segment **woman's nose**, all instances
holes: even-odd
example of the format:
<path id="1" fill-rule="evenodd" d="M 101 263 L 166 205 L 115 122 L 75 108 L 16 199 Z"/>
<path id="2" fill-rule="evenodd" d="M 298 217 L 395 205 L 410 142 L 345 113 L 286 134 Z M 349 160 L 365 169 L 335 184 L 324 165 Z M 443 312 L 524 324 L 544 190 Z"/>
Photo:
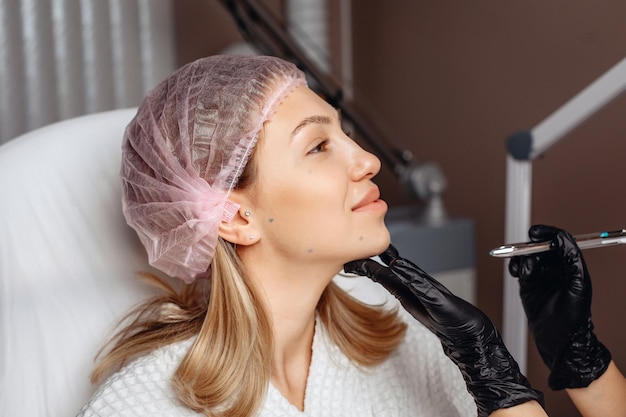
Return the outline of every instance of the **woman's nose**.
<path id="1" fill-rule="evenodd" d="M 355 150 L 354 148 L 353 160 L 350 169 L 350 175 L 353 180 L 368 179 L 374 177 L 381 169 L 381 160 L 373 154 L 361 148 L 358 144 L 354 143 Z"/>

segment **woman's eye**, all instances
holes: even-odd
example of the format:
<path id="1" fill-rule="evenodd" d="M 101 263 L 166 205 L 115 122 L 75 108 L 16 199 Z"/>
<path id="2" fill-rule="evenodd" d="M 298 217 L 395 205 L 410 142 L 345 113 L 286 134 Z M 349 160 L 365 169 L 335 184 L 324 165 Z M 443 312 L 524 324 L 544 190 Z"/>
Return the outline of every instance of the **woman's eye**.
<path id="1" fill-rule="evenodd" d="M 318 145 L 311 149 L 308 153 L 310 154 L 322 152 L 325 150 L 328 141 L 323 139 Z"/>

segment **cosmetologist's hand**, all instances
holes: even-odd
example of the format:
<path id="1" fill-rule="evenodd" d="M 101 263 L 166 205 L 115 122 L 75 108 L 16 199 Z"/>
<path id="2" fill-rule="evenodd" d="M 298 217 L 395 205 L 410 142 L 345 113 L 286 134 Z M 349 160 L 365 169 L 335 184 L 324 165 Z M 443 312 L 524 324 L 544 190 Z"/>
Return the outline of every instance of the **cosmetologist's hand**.
<path id="1" fill-rule="evenodd" d="M 519 278 L 521 300 L 528 319 L 530 329 L 541 357 L 550 370 L 548 385 L 555 390 L 586 387 L 605 372 L 611 360 L 611 353 L 597 340 L 591 318 L 592 287 L 590 277 L 583 257 L 574 239 L 568 232 L 551 226 L 535 225 L 528 230 L 531 241 L 551 241 L 552 250 L 538 254 L 512 257 L 509 263 L 509 272 L 514 277 Z"/>
<path id="2" fill-rule="evenodd" d="M 454 295 L 440 283 L 410 261 L 400 257 L 395 247 L 391 246 L 379 257 L 387 265 L 382 265 L 374 260 L 366 259 L 349 262 L 344 267 L 344 271 L 365 276 L 379 283 L 395 296 L 409 313 L 439 337 L 445 353 L 460 369 L 470 393 L 474 397 L 480 417 L 489 415 L 496 410 L 510 407 L 532 400 L 543 402 L 542 393 L 533 389 L 504 345 L 494 324 L 482 311 L 468 302 Z"/>

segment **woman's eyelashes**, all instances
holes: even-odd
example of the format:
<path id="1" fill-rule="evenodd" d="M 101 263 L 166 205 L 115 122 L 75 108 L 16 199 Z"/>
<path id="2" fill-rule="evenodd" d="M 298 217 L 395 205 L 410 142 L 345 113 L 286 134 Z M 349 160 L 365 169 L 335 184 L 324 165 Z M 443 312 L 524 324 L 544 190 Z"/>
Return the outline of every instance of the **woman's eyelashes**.
<path id="1" fill-rule="evenodd" d="M 353 131 L 349 129 L 343 129 L 339 130 L 334 130 L 329 133 L 319 134 L 317 141 L 314 142 L 315 146 L 310 149 L 306 154 L 314 154 L 324 152 L 329 150 L 332 145 L 332 141 L 337 140 L 342 140 L 346 137 L 353 141 L 354 140 L 352 135 Z"/>
<path id="2" fill-rule="evenodd" d="M 325 140 L 320 141 L 317 145 L 310 150 L 309 150 L 307 154 L 313 154 L 322 152 L 326 150 L 328 144 L 328 140 L 327 139 L 323 139 Z"/>

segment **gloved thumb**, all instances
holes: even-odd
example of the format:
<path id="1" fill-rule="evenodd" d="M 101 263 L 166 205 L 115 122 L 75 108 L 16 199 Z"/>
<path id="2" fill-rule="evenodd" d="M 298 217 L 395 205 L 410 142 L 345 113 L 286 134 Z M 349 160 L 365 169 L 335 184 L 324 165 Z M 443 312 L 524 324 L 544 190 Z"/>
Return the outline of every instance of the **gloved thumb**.
<path id="1" fill-rule="evenodd" d="M 367 258 L 368 259 L 362 259 L 349 262 L 344 265 L 344 271 L 347 273 L 351 273 L 367 277 L 378 282 L 377 277 L 383 274 L 387 274 L 391 273 L 386 267 L 375 261 L 371 259 Z"/>
<path id="2" fill-rule="evenodd" d="M 391 244 L 388 247 L 380 256 L 381 259 L 386 265 L 391 266 L 399 256 L 399 253 L 397 249 Z"/>
<path id="3" fill-rule="evenodd" d="M 512 277 L 523 279 L 529 278 L 537 266 L 538 261 L 536 257 L 532 256 L 516 256 L 511 258 L 508 267 L 509 272 Z"/>
<path id="4" fill-rule="evenodd" d="M 541 224 L 533 225 L 529 228 L 528 234 L 531 240 L 536 242 L 543 241 L 552 241 L 559 231 L 559 229 L 555 227 Z"/>

